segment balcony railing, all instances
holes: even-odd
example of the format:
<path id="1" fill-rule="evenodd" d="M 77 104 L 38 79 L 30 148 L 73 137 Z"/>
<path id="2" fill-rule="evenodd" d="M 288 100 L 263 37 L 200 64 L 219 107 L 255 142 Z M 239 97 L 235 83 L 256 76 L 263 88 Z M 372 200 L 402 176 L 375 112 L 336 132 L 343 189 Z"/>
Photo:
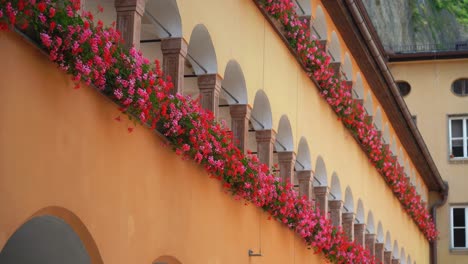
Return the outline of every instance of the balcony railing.
<path id="1" fill-rule="evenodd" d="M 384 45 L 385 51 L 393 53 L 413 53 L 436 52 L 459 51 L 468 51 L 468 41 L 464 41 L 462 42 L 440 43 L 410 44 L 412 45 L 399 45 L 395 46 L 391 45 Z"/>

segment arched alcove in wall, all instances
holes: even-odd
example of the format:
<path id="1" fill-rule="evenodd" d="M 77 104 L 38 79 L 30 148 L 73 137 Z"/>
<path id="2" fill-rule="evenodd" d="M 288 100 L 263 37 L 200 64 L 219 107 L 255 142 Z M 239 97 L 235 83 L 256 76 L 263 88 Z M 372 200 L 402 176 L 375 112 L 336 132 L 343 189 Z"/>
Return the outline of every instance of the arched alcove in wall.
<path id="1" fill-rule="evenodd" d="M 406 253 L 404 248 L 402 246 L 400 253 L 400 264 L 406 264 Z"/>
<path id="2" fill-rule="evenodd" d="M 356 80 L 353 86 L 353 92 L 352 94 L 354 99 L 364 99 L 364 86 L 361 74 L 359 71 L 356 75 Z"/>
<path id="3" fill-rule="evenodd" d="M 217 59 L 213 43 L 211 37 L 207 28 L 202 24 L 197 24 L 194 28 L 191 34 L 190 41 L 188 47 L 187 59 L 189 62 L 193 72 L 197 75 L 206 74 L 212 74 L 218 72 Z"/>
<path id="4" fill-rule="evenodd" d="M 95 242 L 88 230 L 78 217 L 71 212 L 61 207 L 47 207 L 37 212 L 16 230 L 6 243 L 0 254 L 0 263 L 37 263 L 60 264 L 64 263 L 79 264 L 103 263 Z"/>
<path id="5" fill-rule="evenodd" d="M 248 102 L 246 83 L 242 69 L 238 62 L 234 60 L 230 60 L 227 64 L 224 73 L 224 78 L 222 82 L 222 87 L 220 95 L 220 98 L 223 98 L 227 104 L 231 105 L 236 104 L 247 104 Z"/>
<path id="6" fill-rule="evenodd" d="M 330 200 L 342 200 L 342 194 L 340 181 L 338 176 L 335 171 L 334 173 L 333 171 L 331 181 L 330 196 Z"/>
<path id="7" fill-rule="evenodd" d="M 343 67 L 344 79 L 348 81 L 352 81 L 353 79 L 353 68 L 350 56 L 348 52 L 346 52 L 344 58 Z"/>
<path id="8" fill-rule="evenodd" d="M 345 197 L 344 204 L 344 208 L 346 212 L 354 212 L 354 200 L 351 188 L 348 185 L 345 190 Z"/>
<path id="9" fill-rule="evenodd" d="M 370 91 L 368 91 L 366 98 L 364 101 L 364 108 L 367 113 L 369 116 L 373 116 L 374 115 L 373 108 L 373 101 L 372 96 Z"/>
<path id="10" fill-rule="evenodd" d="M 393 135 L 392 140 L 390 144 L 390 151 L 391 151 L 393 156 L 397 156 L 398 154 L 397 149 L 397 145 L 395 135 L 394 137 Z"/>
<path id="11" fill-rule="evenodd" d="M 272 113 L 270 103 L 268 98 L 266 94 L 263 90 L 258 90 L 255 96 L 253 108 L 251 114 L 251 121 L 252 125 L 255 130 L 265 130 L 272 129 Z"/>
<path id="12" fill-rule="evenodd" d="M 392 257 L 395 259 L 399 259 L 399 255 L 400 257 L 399 252 L 398 241 L 395 240 L 393 246 Z"/>
<path id="13" fill-rule="evenodd" d="M 390 136 L 390 132 L 389 128 L 388 123 L 386 123 L 383 130 L 383 140 L 385 144 L 390 144 L 391 142 Z"/>
<path id="14" fill-rule="evenodd" d="M 156 1 L 147 1 L 145 7 L 145 12 L 142 19 L 142 26 L 141 39 L 154 39 L 167 38 L 182 37 L 182 25 L 181 18 L 177 4 L 177 0 L 160 0 Z"/>
<path id="15" fill-rule="evenodd" d="M 275 147 L 276 151 L 280 152 L 285 151 L 294 151 L 294 144 L 291 126 L 290 122 L 287 116 L 286 115 L 282 115 L 279 122 L 278 128 L 278 132 L 276 138 Z"/>
<path id="16" fill-rule="evenodd" d="M 392 244 L 391 235 L 389 231 L 386 232 L 385 241 L 385 251 L 391 251 L 392 249 Z"/>
<path id="17" fill-rule="evenodd" d="M 312 12 L 311 4 L 310 0 L 296 0 L 298 1 L 293 1 L 295 4 L 295 9 L 298 16 L 310 16 Z"/>
<path id="18" fill-rule="evenodd" d="M 328 186 L 327 173 L 325 163 L 323 160 L 324 159 L 320 156 L 317 157 L 317 158 L 314 177 L 313 186 Z"/>
<path id="19" fill-rule="evenodd" d="M 183 264 L 179 260 L 174 257 L 170 256 L 162 256 L 156 259 L 156 260 L 151 263 L 153 264 Z"/>
<path id="20" fill-rule="evenodd" d="M 336 32 L 334 30 L 331 35 L 331 40 L 329 46 L 328 52 L 330 55 L 333 62 L 341 62 L 341 45 L 338 37 Z"/>
<path id="21" fill-rule="evenodd" d="M 326 40 L 327 38 L 327 25 L 325 15 L 321 6 L 319 5 L 318 5 L 315 13 L 315 17 L 313 21 L 311 28 L 311 37 L 314 38 L 321 40 Z"/>
<path id="22" fill-rule="evenodd" d="M 397 158 L 399 165 L 403 167 L 405 166 L 404 161 L 404 153 L 402 147 L 400 147 L 399 150 Z"/>
<path id="23" fill-rule="evenodd" d="M 358 199 L 357 206 L 356 217 L 356 221 L 360 223 L 365 223 L 365 212 L 362 200 L 360 199 Z"/>
<path id="24" fill-rule="evenodd" d="M 411 257 L 412 256 L 408 255 L 407 260 L 407 264 L 413 264 L 412 261 Z"/>
<path id="25" fill-rule="evenodd" d="M 383 128 L 382 123 L 382 115 L 380 107 L 377 107 L 377 108 L 374 119 L 374 125 L 377 131 L 382 131 Z"/>
<path id="26" fill-rule="evenodd" d="M 382 223 L 379 220 L 377 227 L 377 234 L 376 239 L 378 243 L 382 243 L 386 242 L 383 240 L 385 239 L 384 234 Z"/>
<path id="27" fill-rule="evenodd" d="M 366 227 L 367 229 L 370 234 L 375 234 L 375 232 L 374 217 L 372 211 L 369 211 L 368 214 L 366 223 Z"/>
<path id="28" fill-rule="evenodd" d="M 310 152 L 309 147 L 307 141 L 305 137 L 301 137 L 299 143 L 298 148 L 298 152 L 296 158 L 295 168 L 297 171 L 306 170 L 311 170 L 312 168 Z"/>

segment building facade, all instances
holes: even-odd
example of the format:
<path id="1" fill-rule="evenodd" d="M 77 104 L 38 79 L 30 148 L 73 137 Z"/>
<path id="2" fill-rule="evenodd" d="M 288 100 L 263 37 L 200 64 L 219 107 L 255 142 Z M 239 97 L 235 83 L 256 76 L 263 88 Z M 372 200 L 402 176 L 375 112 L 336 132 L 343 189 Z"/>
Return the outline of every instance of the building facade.
<path id="1" fill-rule="evenodd" d="M 6 102 L 0 106 L 2 125 L 0 140 L 0 263 L 28 263 L 34 258 L 49 263 L 63 263 L 65 257 L 73 258 L 66 263 L 298 263 L 325 263 L 323 254 L 313 254 L 297 234 L 259 208 L 234 199 L 194 161 L 181 159 L 166 146 L 168 142 L 163 136 L 123 118 L 116 104 L 90 87 L 74 91 L 74 83 L 31 42 L 16 32 L 0 32 L 0 96 Z M 146 58 L 162 61 L 164 72 L 172 77 L 175 91 L 200 98 L 200 104 L 228 126 L 243 152 L 251 151 L 262 162 L 270 166 L 278 164 L 275 175 L 292 183 L 301 194 L 316 202 L 319 210 L 346 233 L 348 239 L 365 248 L 382 263 L 429 263 L 433 245 L 371 160 L 366 151 L 323 97 L 317 80 L 312 80 L 285 39 L 284 31 L 257 1 L 247 0 L 115 0 L 89 0 L 84 3 L 84 10 L 98 10 L 98 6 L 104 7 L 104 12 L 95 16 L 106 24 L 116 21 L 126 45 L 138 47 Z M 339 79 L 352 87 L 352 99 L 364 107 L 368 122 L 374 126 L 386 149 L 391 151 L 427 207 L 441 202 L 446 188 L 393 82 L 387 79 L 379 58 L 359 21 L 361 11 L 350 1 L 297 1 L 295 9 L 322 44 Z"/>

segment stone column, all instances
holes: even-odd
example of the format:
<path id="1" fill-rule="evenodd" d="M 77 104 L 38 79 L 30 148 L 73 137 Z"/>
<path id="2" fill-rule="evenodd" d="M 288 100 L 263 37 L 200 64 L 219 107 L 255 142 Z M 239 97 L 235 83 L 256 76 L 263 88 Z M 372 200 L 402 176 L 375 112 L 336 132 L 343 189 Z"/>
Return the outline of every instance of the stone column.
<path id="1" fill-rule="evenodd" d="M 334 71 L 335 75 L 337 78 L 341 78 L 341 63 L 339 62 L 330 62 L 330 69 L 331 67 Z"/>
<path id="2" fill-rule="evenodd" d="M 287 151 L 283 152 L 278 152 L 278 159 L 280 174 L 279 172 L 280 177 L 284 183 L 289 182 L 293 184 L 294 168 L 296 158 L 296 154 L 294 152 L 290 151 Z"/>
<path id="3" fill-rule="evenodd" d="M 254 133 L 256 133 L 257 149 L 257 155 L 259 159 L 259 161 L 265 164 L 270 168 L 273 166 L 273 158 L 274 144 L 276 140 L 276 133 L 275 131 L 270 129 L 271 130 L 259 130 Z"/>
<path id="4" fill-rule="evenodd" d="M 365 234 L 365 248 L 370 251 L 371 256 L 375 256 L 375 243 L 376 235 L 374 234 Z"/>
<path id="5" fill-rule="evenodd" d="M 133 45 L 139 50 L 140 45 L 141 23 L 142 17 L 145 11 L 145 0 L 116 0 L 114 2 L 117 14 L 117 28 L 121 34 L 124 41 L 124 45 L 129 48 Z"/>
<path id="6" fill-rule="evenodd" d="M 299 19 L 304 22 L 305 22 L 305 23 L 308 27 L 310 30 L 311 24 L 311 16 L 309 15 L 301 15 L 303 16 L 299 16 Z"/>
<path id="7" fill-rule="evenodd" d="M 400 264 L 400 260 L 398 259 L 392 259 L 392 264 Z"/>
<path id="8" fill-rule="evenodd" d="M 384 257 L 383 264 L 392 264 L 392 251 L 384 251 Z"/>
<path id="9" fill-rule="evenodd" d="M 354 224 L 354 241 L 358 244 L 362 246 L 364 246 L 366 225 L 363 223 L 357 223 L 359 224 Z"/>
<path id="10" fill-rule="evenodd" d="M 296 174 L 298 179 L 299 185 L 299 194 L 301 197 L 305 195 L 307 196 L 309 201 L 312 200 L 312 182 L 313 178 L 311 170 L 306 170 L 302 171 L 297 171 Z"/>
<path id="11" fill-rule="evenodd" d="M 349 241 L 353 241 L 354 239 L 354 226 L 355 214 L 352 212 L 346 212 L 342 214 L 342 221 L 343 231 L 346 235 L 348 237 Z"/>
<path id="12" fill-rule="evenodd" d="M 384 261 L 384 243 L 375 243 L 375 257 L 378 262 L 376 263 L 383 263 Z"/>
<path id="13" fill-rule="evenodd" d="M 353 88 L 353 81 L 351 80 L 347 80 L 346 82 L 345 80 L 345 85 L 348 87 Z M 352 76 L 345 76 L 349 79 L 352 79 Z"/>
<path id="14" fill-rule="evenodd" d="M 316 186 L 312 189 L 314 190 L 314 194 L 317 206 L 319 207 L 320 213 L 328 218 L 327 216 L 328 212 L 328 201 L 329 187 L 327 186 Z"/>
<path id="15" fill-rule="evenodd" d="M 184 79 L 184 66 L 187 53 L 188 46 L 186 41 L 182 38 L 167 38 L 162 40 L 161 44 L 161 48 L 163 55 L 163 71 L 166 75 L 170 76 L 174 85 L 173 89 L 173 93 L 183 93 Z"/>
<path id="16" fill-rule="evenodd" d="M 339 200 L 330 200 L 329 202 L 328 200 L 330 216 L 333 226 L 338 227 L 342 225 L 342 213 L 343 201 Z"/>
<path id="17" fill-rule="evenodd" d="M 200 104 L 203 109 L 213 112 L 214 116 L 217 117 L 218 115 L 219 98 L 219 94 L 221 89 L 221 85 L 222 79 L 218 74 L 206 74 L 198 76 L 198 85 L 200 92 Z"/>
<path id="18" fill-rule="evenodd" d="M 364 121 L 369 124 L 371 124 L 373 121 L 373 117 L 368 115 L 367 117 L 366 115 Z"/>
<path id="19" fill-rule="evenodd" d="M 232 129 L 234 139 L 236 140 L 235 143 L 238 148 L 245 153 L 246 149 L 247 151 L 248 137 L 249 121 L 252 109 L 250 105 L 245 104 L 241 105 L 230 105 L 231 123 L 231 131 Z"/>
<path id="20" fill-rule="evenodd" d="M 363 99 L 354 99 L 355 104 L 358 105 L 358 104 L 362 106 L 364 102 Z"/>

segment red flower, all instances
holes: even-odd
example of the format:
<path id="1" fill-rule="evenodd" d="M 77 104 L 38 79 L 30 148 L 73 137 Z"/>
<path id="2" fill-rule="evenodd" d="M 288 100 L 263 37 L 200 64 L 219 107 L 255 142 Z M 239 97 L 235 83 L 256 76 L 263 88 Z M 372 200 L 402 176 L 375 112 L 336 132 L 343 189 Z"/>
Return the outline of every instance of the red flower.
<path id="1" fill-rule="evenodd" d="M 37 4 L 37 7 L 40 12 L 43 13 L 45 12 L 47 5 L 46 7 L 46 3 L 42 2 L 41 2 Z"/>
<path id="2" fill-rule="evenodd" d="M 52 18 L 55 16 L 56 11 L 54 7 L 50 7 L 49 12 L 49 17 Z"/>

